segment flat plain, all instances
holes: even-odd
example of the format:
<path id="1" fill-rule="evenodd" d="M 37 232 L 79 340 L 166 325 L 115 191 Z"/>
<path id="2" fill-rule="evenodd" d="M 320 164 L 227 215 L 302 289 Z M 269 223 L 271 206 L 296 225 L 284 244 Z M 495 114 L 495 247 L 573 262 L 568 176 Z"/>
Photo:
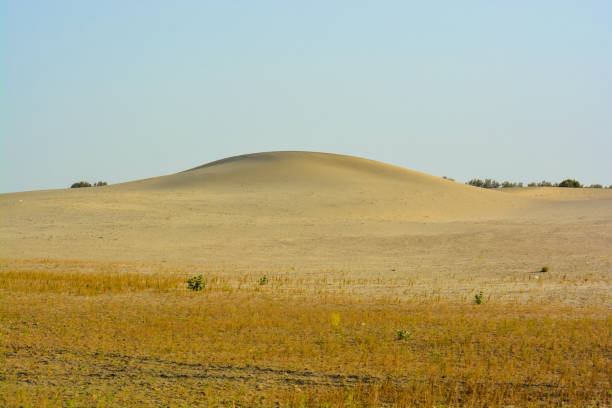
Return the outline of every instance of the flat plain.
<path id="1" fill-rule="evenodd" d="M 177 174 L 103 187 L 0 194 L 0 406 L 430 406 L 609 406 L 612 396 L 612 189 L 526 188 L 486 190 L 378 162 L 346 156 L 301 152 L 271 152 L 229 158 Z M 187 279 L 201 274 L 207 286 L 201 291 L 187 290 Z"/>

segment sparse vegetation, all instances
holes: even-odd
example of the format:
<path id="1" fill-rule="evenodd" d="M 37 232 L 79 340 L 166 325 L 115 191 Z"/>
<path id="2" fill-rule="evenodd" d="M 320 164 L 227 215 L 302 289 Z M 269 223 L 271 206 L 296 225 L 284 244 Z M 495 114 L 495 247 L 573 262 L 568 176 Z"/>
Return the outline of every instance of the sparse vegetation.
<path id="1" fill-rule="evenodd" d="M 313 291 L 291 293 L 279 286 L 263 292 L 248 284 L 252 275 L 229 280 L 221 275 L 206 276 L 215 283 L 207 296 L 184 296 L 184 273 L 164 271 L 130 272 L 140 266 L 66 261 L 43 261 L 24 264 L 2 260 L 0 272 L 0 406 L 144 406 L 155 400 L 159 406 L 327 406 L 331 407 L 430 406 L 607 406 L 610 402 L 610 310 L 596 306 L 564 307 L 543 302 L 520 303 L 495 301 L 482 308 L 432 298 L 400 302 L 392 298 L 368 298 L 321 290 L 307 280 L 295 280 L 296 289 Z"/>
<path id="2" fill-rule="evenodd" d="M 475 303 L 479 305 L 484 303 L 483 295 L 483 292 L 481 291 L 475 295 Z"/>
<path id="3" fill-rule="evenodd" d="M 399 329 L 401 330 L 397 330 L 396 335 L 397 340 L 404 340 L 408 339 L 412 337 L 412 333 L 408 330 L 404 329 Z"/>
<path id="4" fill-rule="evenodd" d="M 521 182 L 515 182 L 503 181 L 501 185 L 502 188 L 521 188 L 523 187 L 523 183 Z"/>
<path id="5" fill-rule="evenodd" d="M 268 279 L 266 275 L 264 275 L 264 276 L 260 278 L 258 282 L 260 286 L 261 285 L 266 285 L 268 283 Z"/>
<path id="6" fill-rule="evenodd" d="M 500 184 L 497 180 L 487 179 L 483 180 L 479 179 L 471 179 L 466 184 L 478 187 L 490 189 L 503 188 L 521 188 L 525 185 L 521 182 L 516 182 L 504 181 Z M 533 182 L 528 183 L 526 187 L 563 187 L 580 188 L 585 187 L 579 181 L 572 179 L 566 179 L 559 183 L 553 183 L 549 181 Z M 587 187 L 590 188 L 605 188 L 602 184 L 592 184 Z M 611 184 L 608 188 L 612 188 Z"/>
<path id="7" fill-rule="evenodd" d="M 91 185 L 89 182 L 85 181 L 78 181 L 80 182 L 76 182 L 71 185 L 71 188 L 76 188 L 91 187 Z"/>
<path id="8" fill-rule="evenodd" d="M 549 267 L 547 266 L 542 266 L 542 269 L 541 267 L 540 272 L 545 273 L 549 271 Z"/>
<path id="9" fill-rule="evenodd" d="M 187 280 L 188 288 L 189 289 L 193 291 L 199 291 L 203 290 L 206 286 L 206 281 L 203 281 L 203 275 L 198 275 L 192 277 Z"/>
<path id="10" fill-rule="evenodd" d="M 75 188 L 92 187 L 92 184 L 86 181 L 78 181 L 80 182 L 76 182 L 71 185 L 71 188 Z M 103 181 L 99 181 L 95 183 L 94 182 L 93 187 L 97 187 L 106 186 L 108 185 L 108 183 Z"/>
<path id="11" fill-rule="evenodd" d="M 485 179 L 484 181 L 479 179 L 473 179 L 469 181 L 466 184 L 474 186 L 483 188 L 492 189 L 499 188 L 501 184 L 497 181 L 490 179 Z"/>
<path id="12" fill-rule="evenodd" d="M 559 183 L 558 187 L 573 188 L 579 188 L 583 187 L 579 181 L 572 179 L 566 179 Z"/>
<path id="13" fill-rule="evenodd" d="M 554 187 L 558 185 L 548 181 L 542 181 L 536 184 L 538 185 L 536 186 L 541 187 Z"/>
<path id="14" fill-rule="evenodd" d="M 472 179 L 465 184 L 488 189 L 507 188 L 523 188 L 523 182 L 515 182 L 505 181 L 501 183 L 495 180 L 491 179 L 485 179 L 484 181 L 480 179 Z"/>

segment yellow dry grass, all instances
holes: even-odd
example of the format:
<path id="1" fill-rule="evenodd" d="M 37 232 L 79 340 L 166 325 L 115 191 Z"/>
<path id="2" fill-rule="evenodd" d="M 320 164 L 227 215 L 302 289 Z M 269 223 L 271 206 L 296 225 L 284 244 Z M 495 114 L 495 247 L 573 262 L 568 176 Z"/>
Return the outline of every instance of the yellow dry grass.
<path id="1" fill-rule="evenodd" d="M 186 290 L 186 272 L 144 272 L 146 265 L 41 260 L 19 261 L 4 260 L 0 273 L 0 327 L 1 339 L 0 406 L 308 406 L 356 407 L 361 406 L 577 406 L 609 404 L 612 381 L 612 319 L 609 308 L 595 306 L 581 307 L 489 301 L 477 306 L 473 301 L 441 301 L 419 298 L 402 300 L 340 294 L 339 287 L 299 291 L 295 288 L 317 284 L 303 279 L 296 283 L 271 274 L 262 286 L 254 273 L 232 279 L 219 275 L 205 276 L 208 286 L 200 293 Z M 405 330 L 406 338 L 398 339 L 398 330 Z"/>

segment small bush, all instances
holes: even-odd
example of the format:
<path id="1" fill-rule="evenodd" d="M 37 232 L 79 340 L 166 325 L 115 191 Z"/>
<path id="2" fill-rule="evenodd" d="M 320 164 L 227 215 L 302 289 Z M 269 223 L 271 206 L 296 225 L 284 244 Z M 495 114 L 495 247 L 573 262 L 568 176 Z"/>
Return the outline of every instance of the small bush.
<path id="1" fill-rule="evenodd" d="M 548 181 L 542 181 L 536 184 L 538 185 L 536 186 L 541 187 L 552 187 L 553 185 L 554 184 Z"/>
<path id="2" fill-rule="evenodd" d="M 204 280 L 203 282 L 203 277 L 202 275 L 198 275 L 188 279 L 187 282 L 188 285 L 188 289 L 195 291 L 199 291 L 203 290 L 206 286 L 206 282 Z"/>
<path id="3" fill-rule="evenodd" d="M 542 266 L 541 270 L 540 271 L 540 272 L 545 273 L 549 271 L 549 267 L 547 266 Z"/>
<path id="4" fill-rule="evenodd" d="M 397 340 L 406 340 L 412 337 L 412 333 L 408 330 L 404 329 L 401 329 L 396 331 L 396 336 Z"/>
<path id="5" fill-rule="evenodd" d="M 108 184 L 108 183 L 103 181 L 99 181 L 93 184 L 95 185 L 92 186 L 96 187 L 107 186 Z"/>
<path id="6" fill-rule="evenodd" d="M 441 177 L 446 180 L 453 181 L 455 181 L 455 179 L 445 176 Z"/>
<path id="7" fill-rule="evenodd" d="M 482 180 L 478 179 L 470 179 L 466 184 L 477 187 L 482 187 L 484 183 Z"/>
<path id="8" fill-rule="evenodd" d="M 530 183 L 529 182 L 527 186 L 530 187 L 536 187 L 537 185 L 537 183 L 533 182 Z"/>
<path id="9" fill-rule="evenodd" d="M 574 188 L 581 188 L 582 186 L 577 180 L 571 179 L 567 179 L 565 180 L 564 180 L 558 185 L 559 187 Z"/>
<path id="10" fill-rule="evenodd" d="M 481 290 L 479 293 L 475 295 L 475 303 L 478 304 L 478 305 L 483 304 L 484 300 L 483 297 L 483 293 Z"/>
<path id="11" fill-rule="evenodd" d="M 498 181 L 490 179 L 485 179 L 484 181 L 480 179 L 473 179 L 469 181 L 466 184 L 474 186 L 483 188 L 492 189 L 499 188 L 501 185 Z"/>
<path id="12" fill-rule="evenodd" d="M 71 185 L 71 188 L 76 188 L 91 187 L 91 185 L 89 182 L 85 181 L 78 181 L 80 182 L 76 182 Z"/>
<path id="13" fill-rule="evenodd" d="M 265 274 L 264 276 L 260 278 L 258 282 L 259 282 L 259 285 L 266 285 L 268 282 L 267 276 Z"/>
<path id="14" fill-rule="evenodd" d="M 499 188 L 501 184 L 498 181 L 490 179 L 485 179 L 485 181 L 483 187 L 486 188 L 491 188 L 496 189 L 494 188 Z"/>

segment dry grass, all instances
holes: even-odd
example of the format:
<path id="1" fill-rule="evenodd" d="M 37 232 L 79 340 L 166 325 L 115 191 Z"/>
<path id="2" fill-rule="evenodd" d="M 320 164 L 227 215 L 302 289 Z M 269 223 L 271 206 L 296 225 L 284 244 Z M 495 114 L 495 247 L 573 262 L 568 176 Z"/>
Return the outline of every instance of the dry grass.
<path id="1" fill-rule="evenodd" d="M 10 291 L 19 292 L 47 292 L 76 295 L 94 295 L 106 293 L 117 293 L 152 290 L 158 292 L 172 290 L 184 285 L 184 280 L 177 276 L 170 276 L 158 274 L 151 275 L 147 274 L 119 274 L 111 272 L 92 273 L 82 272 L 42 271 L 32 270 L 6 271 L 0 277 L 0 288 Z"/>
<path id="2" fill-rule="evenodd" d="M 590 305 L 577 307 L 489 300 L 481 306 L 469 301 L 447 301 L 434 298 L 403 299 L 352 295 L 346 289 L 355 283 L 348 280 L 344 288 L 312 289 L 320 283 L 269 275 L 267 285 L 259 285 L 259 273 L 243 274 L 232 279 L 221 273 L 204 275 L 209 286 L 199 293 L 186 290 L 188 272 L 144 265 L 39 260 L 2 262 L 0 273 L 0 406 L 318 406 L 341 407 L 382 406 L 609 406 L 612 386 L 612 319 L 609 308 Z M 397 330 L 406 330 L 406 338 L 398 341 Z"/>

